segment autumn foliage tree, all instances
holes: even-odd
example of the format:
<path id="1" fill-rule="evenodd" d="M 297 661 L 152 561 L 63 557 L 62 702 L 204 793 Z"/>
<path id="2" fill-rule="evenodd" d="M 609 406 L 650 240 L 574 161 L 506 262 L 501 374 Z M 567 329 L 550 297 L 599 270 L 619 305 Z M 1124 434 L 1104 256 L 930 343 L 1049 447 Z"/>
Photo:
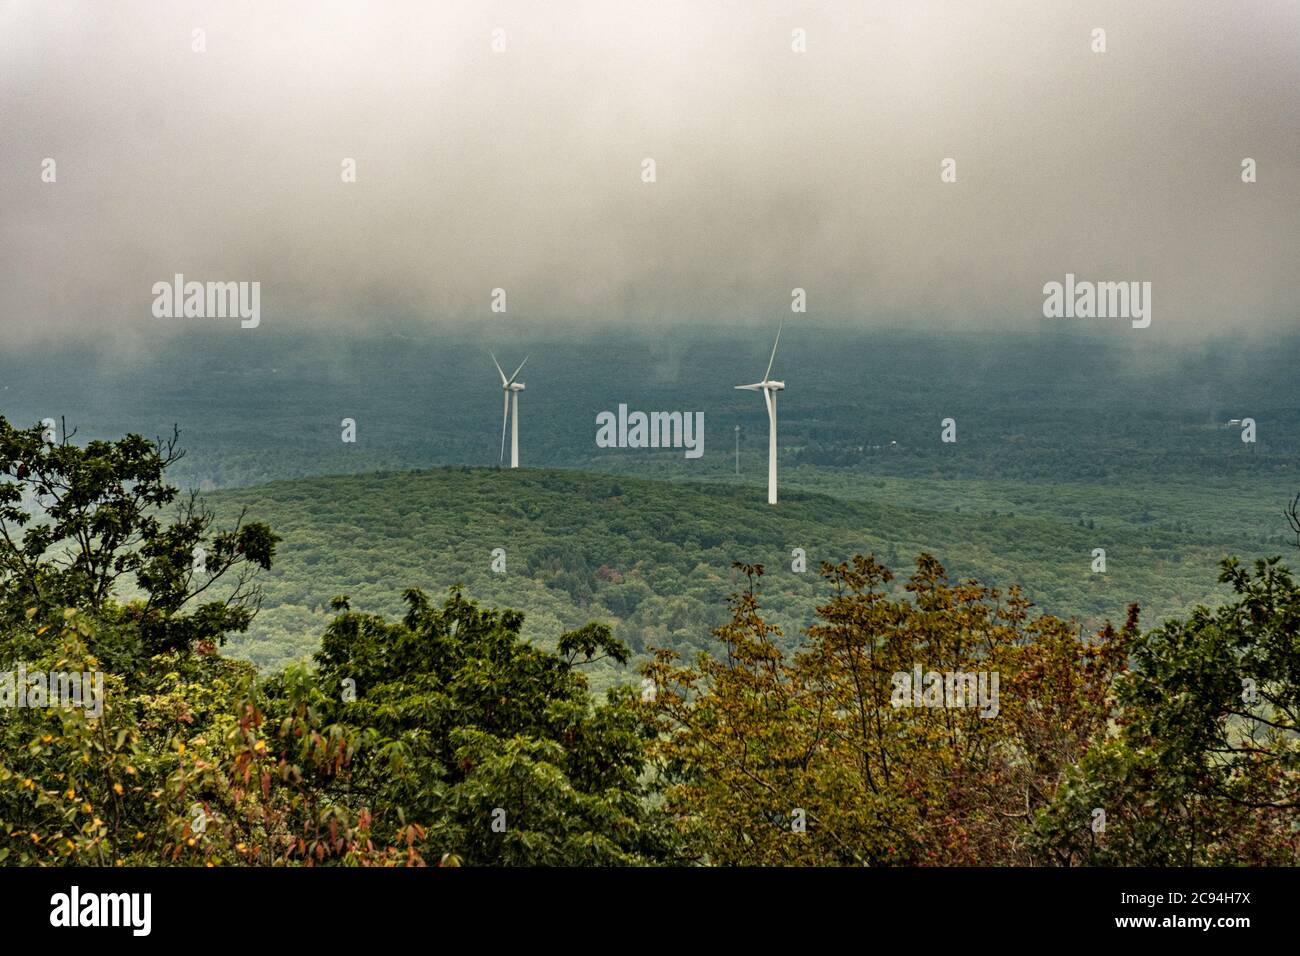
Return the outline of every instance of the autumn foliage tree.
<path id="1" fill-rule="evenodd" d="M 950 583 L 937 560 L 922 554 L 902 596 L 891 593 L 892 573 L 868 556 L 821 568 L 831 592 L 801 650 L 789 657 L 778 649 L 775 630 L 761 618 L 757 587 L 763 568 L 740 565 L 749 585 L 733 598 L 733 619 L 716 632 L 720 652 L 685 663 L 663 650 L 645 670 L 656 691 L 645 706 L 660 733 L 651 752 L 666 793 L 666 806 L 698 860 L 722 864 L 955 864 L 1031 862 L 1024 838 L 1034 814 L 1050 801 L 1067 770 L 1104 729 L 1114 704 L 1110 691 L 1137 622 L 1084 641 L 1073 626 L 1048 615 L 1031 616 L 1029 604 L 1013 589 L 1007 596 L 973 582 Z M 998 674 L 998 708 L 899 706 L 896 675 L 913 673 L 918 664 L 923 672 Z"/>

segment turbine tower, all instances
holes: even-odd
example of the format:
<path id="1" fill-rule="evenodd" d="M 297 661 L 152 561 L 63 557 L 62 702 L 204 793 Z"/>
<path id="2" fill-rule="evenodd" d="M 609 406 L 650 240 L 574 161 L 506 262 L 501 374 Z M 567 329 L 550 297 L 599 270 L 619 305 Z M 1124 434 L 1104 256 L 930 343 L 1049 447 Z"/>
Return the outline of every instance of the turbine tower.
<path id="1" fill-rule="evenodd" d="M 780 324 L 767 369 L 762 380 L 754 384 L 735 386 L 736 389 L 755 391 L 762 391 L 769 418 L 769 457 L 768 480 L 768 504 L 777 504 L 777 452 L 776 429 L 777 424 L 776 407 L 777 393 L 786 387 L 783 381 L 772 380 L 770 376 L 781 332 Z"/>
<path id="2" fill-rule="evenodd" d="M 512 421 L 511 436 L 511 469 L 518 469 L 518 395 L 525 387 L 524 383 L 515 381 L 527 360 L 527 356 L 513 374 L 507 378 L 494 354 L 490 353 L 501 379 L 504 400 L 503 411 L 501 454 L 500 460 L 504 461 L 507 420 Z M 513 397 L 513 411 L 511 407 Z"/>

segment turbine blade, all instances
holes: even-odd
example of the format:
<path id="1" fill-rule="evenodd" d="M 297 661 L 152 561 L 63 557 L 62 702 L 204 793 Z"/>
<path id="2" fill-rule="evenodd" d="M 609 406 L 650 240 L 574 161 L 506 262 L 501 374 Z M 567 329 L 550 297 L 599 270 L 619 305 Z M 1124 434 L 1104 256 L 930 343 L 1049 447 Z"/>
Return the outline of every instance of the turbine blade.
<path id="1" fill-rule="evenodd" d="M 506 376 L 499 363 L 496 359 L 494 354 L 491 351 L 490 354 L 501 378 L 502 387 L 506 387 L 508 383 Z"/>
<path id="2" fill-rule="evenodd" d="M 509 410 L 510 394 L 508 390 L 503 392 L 504 403 L 503 410 L 503 417 L 502 436 L 500 461 L 504 461 L 504 456 L 506 433 Z"/>
<path id="3" fill-rule="evenodd" d="M 510 377 L 506 384 L 513 384 L 522 369 L 530 356 L 526 356 L 524 360 Z"/>
<path id="4" fill-rule="evenodd" d="M 778 332 L 775 340 L 768 367 L 764 377 L 764 381 L 769 380 L 775 357 L 783 324 L 783 320 L 778 328 Z"/>
<path id="5" fill-rule="evenodd" d="M 774 412 L 772 396 L 770 390 L 766 388 L 762 390 L 766 405 L 769 419 L 769 427 L 774 429 L 775 425 L 773 420 L 774 416 Z"/>

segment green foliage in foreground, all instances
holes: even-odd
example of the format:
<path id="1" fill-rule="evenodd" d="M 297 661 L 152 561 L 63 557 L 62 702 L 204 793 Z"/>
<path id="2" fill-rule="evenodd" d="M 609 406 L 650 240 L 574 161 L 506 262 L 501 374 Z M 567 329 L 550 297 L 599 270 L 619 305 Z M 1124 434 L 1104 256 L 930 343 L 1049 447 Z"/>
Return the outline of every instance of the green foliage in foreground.
<path id="1" fill-rule="evenodd" d="M 1220 581 L 1234 596 L 1143 633 L 1132 606 L 1125 626 L 1084 639 L 1070 622 L 1035 613 L 1016 589 L 951 580 L 938 560 L 924 552 L 901 589 L 872 557 L 822 565 L 823 592 L 796 651 L 769 622 L 756 581 L 762 566 L 739 565 L 740 587 L 710 655 L 657 648 L 638 690 L 594 694 L 582 669 L 594 665 L 625 666 L 631 654 L 604 623 L 589 623 L 560 633 L 550 649 L 523 639 L 523 615 L 484 608 L 453 587 L 440 607 L 411 589 L 400 620 L 353 610 L 347 597 L 330 601 L 332 615 L 312 667 L 293 664 L 270 675 L 221 655 L 223 639 L 248 623 L 257 574 L 271 567 L 277 539 L 264 524 L 220 531 L 207 513 L 183 507 L 173 524 L 158 519 L 151 495 L 170 502 L 163 478 L 165 452 L 132 435 L 121 443 L 48 446 L 0 424 L 1 463 L 18 485 L 0 512 L 0 666 L 22 667 L 24 696 L 45 686 L 37 675 L 90 675 L 93 691 L 78 706 L 51 706 L 43 693 L 18 706 L 16 680 L 0 671 L 0 863 L 138 865 L 1295 864 L 1300 856 L 1300 587 L 1276 557 L 1252 569 L 1224 561 Z M 1002 674 L 1001 699 L 994 715 L 962 707 L 899 708 L 893 683 L 910 668 Z M 184 560 L 194 546 L 209 546 L 219 568 L 243 568 L 229 604 L 202 600 L 203 587 Z M 115 577 L 131 575 L 139 597 L 111 596 Z M 21 542 L 9 527 L 32 529 Z"/>
<path id="2" fill-rule="evenodd" d="M 437 610 L 414 591 L 405 621 L 395 623 L 343 609 L 329 629 L 317 671 L 296 667 L 259 681 L 250 666 L 209 652 L 172 652 L 149 659 L 139 673 L 107 675 L 103 713 L 94 718 L 86 708 L 24 708 L 0 716 L 0 862 L 23 864 L 157 865 L 167 864 L 321 865 L 472 864 L 619 865 L 667 859 L 672 845 L 666 820 L 655 814 L 640 779 L 646 730 L 625 691 L 594 702 L 578 667 L 588 657 L 626 654 L 599 625 L 564 637 L 565 657 L 538 651 L 517 639 L 519 615 L 486 611 L 455 593 Z M 86 617 L 72 612 L 46 657 L 28 663 L 28 670 L 95 670 L 96 627 Z"/>
<path id="3" fill-rule="evenodd" d="M 1216 609 L 1198 607 L 1187 620 L 1171 620 L 1144 635 L 1132 648 L 1132 667 L 1116 681 L 1118 733 L 1098 741 L 1070 772 L 1052 804 L 1037 820 L 1036 847 L 1050 862 L 1081 861 L 1106 865 L 1295 865 L 1300 857 L 1300 612 L 1300 589 L 1288 569 L 1275 558 L 1257 562 L 1252 572 L 1232 559 L 1223 561 L 1222 580 L 1231 586 L 1236 599 Z M 1106 827 L 1102 840 L 1077 826 L 1079 812 L 1104 808 Z"/>
<path id="4" fill-rule="evenodd" d="M 740 592 L 716 654 L 682 665 L 666 650 L 648 670 L 655 694 L 620 689 L 597 700 L 579 670 L 582 662 L 627 653 L 598 624 L 567 634 L 554 652 L 520 641 L 518 613 L 487 610 L 454 591 L 440 607 L 413 591 L 401 622 L 352 611 L 341 599 L 314 671 L 297 666 L 260 679 L 249 665 L 196 649 L 158 654 L 135 673 L 106 675 L 103 713 L 53 707 L 4 711 L 0 721 L 0 861 L 11 864 L 507 865 L 782 864 L 846 865 L 1023 864 L 1294 864 L 1300 861 L 1300 759 L 1295 718 L 1300 692 L 1300 588 L 1276 562 L 1246 572 L 1227 561 L 1224 576 L 1238 593 L 1233 603 L 1142 633 L 1135 623 L 1082 642 L 1067 624 L 972 583 L 950 584 L 934 559 L 922 555 L 905 599 L 892 600 L 879 589 L 889 573 L 866 557 L 825 571 L 830 589 L 807 651 L 788 659 L 773 641 L 754 590 Z M 941 669 L 998 669 L 1002 680 L 1000 714 L 892 707 L 890 675 L 913 660 Z M 94 619 L 71 610 L 58 632 L 9 623 L 5 634 L 45 640 L 48 649 L 28 670 L 94 670 L 100 631 Z M 1247 674 L 1259 696 L 1242 700 Z"/>

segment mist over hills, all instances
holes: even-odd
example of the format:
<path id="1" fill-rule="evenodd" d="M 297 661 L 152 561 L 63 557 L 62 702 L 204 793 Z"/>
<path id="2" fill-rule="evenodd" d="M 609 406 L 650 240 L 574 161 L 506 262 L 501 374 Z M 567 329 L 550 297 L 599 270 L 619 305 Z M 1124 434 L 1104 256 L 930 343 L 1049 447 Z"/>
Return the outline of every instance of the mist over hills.
<path id="1" fill-rule="evenodd" d="M 242 505 L 285 537 L 261 616 L 232 650 L 267 666 L 312 653 L 335 594 L 350 593 L 359 605 L 394 613 L 409 585 L 438 591 L 460 581 L 486 600 L 526 611 L 528 636 L 545 642 L 591 618 L 606 618 L 637 651 L 657 642 L 700 648 L 725 614 L 733 560 L 766 564 L 773 616 L 793 642 L 820 597 L 816 565 L 872 550 L 904 577 L 918 550 L 934 552 L 955 576 L 1001 586 L 1018 583 L 1045 609 L 1093 629 L 1137 600 L 1150 621 L 1214 596 L 1217 559 L 1281 553 L 1288 545 L 1280 509 L 1295 487 L 1300 415 L 1293 388 L 1300 335 L 1269 346 L 1228 340 L 1158 350 L 1125 336 L 848 332 L 787 326 L 774 373 L 785 379 L 779 432 L 782 502 L 771 510 L 763 502 L 767 426 L 761 400 L 732 388 L 763 372 L 771 336 L 712 330 L 631 330 L 576 338 L 542 334 L 446 339 L 399 326 L 369 334 L 208 333 L 191 341 L 163 339 L 155 351 L 126 358 L 81 348 L 7 355 L 0 363 L 6 417 L 18 423 L 65 415 L 79 438 L 166 434 L 176 422 L 188 453 L 171 477 L 208 494 L 225 515 Z M 704 411 L 704 456 L 688 460 L 681 450 L 596 448 L 596 414 L 622 404 L 645 411 Z M 496 472 L 501 440 L 499 385 L 488 348 L 512 367 L 528 355 L 520 406 L 521 472 Z M 499 546 L 510 553 L 509 574 L 488 571 L 489 552 Z M 1230 418 L 1256 420 L 1257 442 L 1245 444 Z M 807 551 L 809 572 L 790 574 L 791 549 Z M 341 442 L 342 419 L 356 420 L 357 443 Z M 1097 547 L 1107 552 L 1107 574 L 1089 571 Z M 956 420 L 956 443 L 939 440 L 944 418 Z"/>
<path id="2" fill-rule="evenodd" d="M 742 474 L 761 481 L 766 424 L 761 400 L 732 388 L 762 373 L 776 322 L 757 332 L 639 328 L 574 336 L 502 326 L 500 334 L 453 338 L 396 326 L 387 331 L 288 335 L 269 330 L 203 330 L 125 355 L 83 346 L 15 352 L 0 358 L 4 413 L 16 423 L 63 415 L 82 435 L 107 437 L 133 430 L 150 436 L 180 426 L 189 455 L 175 473 L 182 481 L 220 488 L 292 476 L 451 464 L 493 465 L 500 454 L 500 401 L 489 348 L 513 365 L 530 354 L 521 401 L 521 461 L 524 465 L 641 472 L 689 480 L 734 469 L 734 426 L 741 425 Z M 789 384 L 781 402 L 782 468 L 807 464 L 863 474 L 944 478 L 1120 481 L 1131 476 L 1162 481 L 1275 478 L 1288 483 L 1300 444 L 1300 415 L 1292 388 L 1300 357 L 1300 334 L 1272 343 L 1225 339 L 1198 345 L 1154 347 L 1139 335 L 974 333 L 864 332 L 806 328 L 788 324 L 776 370 Z M 623 403 L 634 409 L 704 411 L 706 428 L 704 456 L 689 462 L 679 453 L 597 449 L 595 415 Z M 1224 422 L 1247 416 L 1258 422 L 1258 443 L 1246 446 Z M 356 445 L 340 442 L 340 421 L 347 416 L 358 422 Z M 957 422 L 957 442 L 940 443 L 940 421 L 949 416 Z"/>

